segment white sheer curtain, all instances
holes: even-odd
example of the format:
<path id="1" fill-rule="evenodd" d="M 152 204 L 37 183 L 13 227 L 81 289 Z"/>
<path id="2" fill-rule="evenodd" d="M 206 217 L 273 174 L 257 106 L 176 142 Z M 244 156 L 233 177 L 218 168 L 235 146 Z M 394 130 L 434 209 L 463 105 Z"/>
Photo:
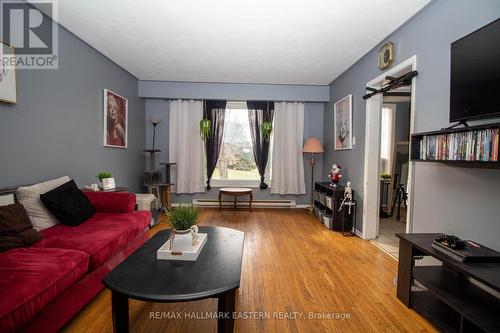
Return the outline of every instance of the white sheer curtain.
<path id="1" fill-rule="evenodd" d="M 204 174 L 204 154 L 203 141 L 201 140 L 199 124 L 203 116 L 203 102 L 192 100 L 179 100 L 170 101 L 169 136 L 169 162 L 173 163 L 177 163 L 174 174 L 176 193 L 191 193 L 204 192 Z"/>
<path id="2" fill-rule="evenodd" d="M 304 168 L 302 151 L 304 122 L 304 103 L 294 102 L 279 102 L 275 103 L 274 124 L 274 135 L 272 151 L 272 161 L 271 194 L 305 194 Z"/>

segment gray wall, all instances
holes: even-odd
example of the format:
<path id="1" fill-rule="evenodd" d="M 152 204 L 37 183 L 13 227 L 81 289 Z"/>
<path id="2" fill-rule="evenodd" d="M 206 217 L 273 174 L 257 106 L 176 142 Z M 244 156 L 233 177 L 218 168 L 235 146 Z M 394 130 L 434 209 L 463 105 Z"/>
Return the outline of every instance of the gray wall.
<path id="1" fill-rule="evenodd" d="M 494 0 L 470 1 L 466 0 L 442 0 L 434 2 L 382 42 L 390 39 L 395 45 L 395 65 L 416 54 L 419 74 L 416 80 L 415 132 L 439 129 L 448 125 L 449 106 L 450 46 L 452 42 L 500 17 L 500 1 Z M 500 227 L 498 203 L 500 199 L 500 170 L 465 169 L 441 165 L 437 163 L 415 163 L 414 212 L 413 216 L 414 232 L 441 232 L 457 234 L 462 237 L 474 239 L 500 251 Z M 344 168 L 348 178 L 352 179 L 357 199 L 362 199 L 363 181 L 365 115 L 365 103 L 362 99 L 366 83 L 382 74 L 377 68 L 377 51 L 380 44 L 330 84 L 330 105 L 325 112 L 324 137 L 327 149 L 325 163 L 339 162 Z M 348 94 L 353 94 L 353 125 L 357 143 L 352 151 L 333 152 L 333 103 Z M 361 221 L 362 201 L 358 211 Z"/>
<path id="2" fill-rule="evenodd" d="M 168 160 L 168 135 L 169 105 L 169 101 L 162 99 L 151 99 L 147 98 L 145 103 L 146 135 L 146 144 L 149 149 L 152 144 L 152 137 L 153 127 L 149 120 L 151 116 L 159 116 L 163 119 L 157 128 L 155 148 L 161 149 L 157 163 Z M 321 141 L 323 137 L 323 123 L 324 103 L 305 103 L 304 137 L 305 139 L 312 136 L 320 138 Z M 308 204 L 310 199 L 310 192 L 311 172 L 306 155 L 304 165 L 307 194 L 298 196 L 292 195 L 285 196 L 277 195 L 271 195 L 269 189 L 266 190 L 254 189 L 254 200 L 277 199 L 286 199 L 295 200 L 299 204 Z M 200 194 L 188 195 L 190 194 L 173 195 L 173 203 L 190 202 L 194 199 L 216 199 L 218 195 L 218 190 L 214 187 L 210 191 Z M 323 164 L 322 158 L 319 158 L 315 167 L 314 181 L 321 181 L 323 174 Z M 149 161 L 146 161 L 146 166 L 149 167 Z"/>
<path id="3" fill-rule="evenodd" d="M 40 181 L 64 175 L 72 176 L 80 185 L 98 182 L 94 175 L 101 171 L 112 171 L 118 186 L 128 186 L 132 190 L 138 190 L 144 163 L 144 100 L 137 97 L 138 80 L 130 74 L 63 28 L 59 28 L 59 70 L 17 70 L 18 105 L 11 105 L 0 103 L 0 187 L 16 186 Z M 104 88 L 110 89 L 127 98 L 129 103 L 128 149 L 106 148 L 102 145 L 103 93 Z"/>
<path id="4" fill-rule="evenodd" d="M 288 101 L 319 102 L 329 102 L 329 86 L 325 85 L 294 85 L 272 84 L 254 84 L 232 83 L 209 83 L 187 82 L 155 81 L 139 81 L 139 96 L 147 98 L 171 98 L 194 99 L 228 99 L 228 95 L 233 100 L 265 100 Z"/>

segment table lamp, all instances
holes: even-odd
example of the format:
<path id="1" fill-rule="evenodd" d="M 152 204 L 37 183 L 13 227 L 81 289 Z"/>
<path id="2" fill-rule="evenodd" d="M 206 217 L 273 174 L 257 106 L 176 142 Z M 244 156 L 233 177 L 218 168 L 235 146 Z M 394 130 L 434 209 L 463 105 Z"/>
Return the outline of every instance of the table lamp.
<path id="1" fill-rule="evenodd" d="M 314 185 L 314 167 L 316 163 L 315 159 L 314 154 L 323 154 L 324 150 L 319 139 L 317 138 L 312 137 L 307 139 L 303 147 L 303 152 L 311 154 L 310 158 L 309 163 L 311 167 L 311 203 L 310 210 L 313 211 L 314 207 L 313 197 Z"/>

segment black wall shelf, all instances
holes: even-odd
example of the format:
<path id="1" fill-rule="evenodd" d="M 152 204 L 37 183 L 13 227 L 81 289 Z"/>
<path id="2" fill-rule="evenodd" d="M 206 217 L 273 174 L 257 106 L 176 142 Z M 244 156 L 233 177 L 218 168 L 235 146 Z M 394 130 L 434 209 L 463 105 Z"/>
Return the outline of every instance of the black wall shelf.
<path id="1" fill-rule="evenodd" d="M 443 135 L 444 134 L 459 133 L 489 129 L 500 129 L 500 123 L 492 123 L 494 124 L 489 124 L 459 128 L 447 129 L 412 134 L 411 139 L 411 161 L 418 162 L 425 162 L 440 163 L 452 166 L 475 168 L 496 169 L 500 169 L 500 161 L 464 160 L 452 160 L 430 159 L 422 159 L 420 152 L 420 142 L 423 140 L 424 136 Z M 497 156 L 500 155 L 500 151 L 496 151 Z"/>

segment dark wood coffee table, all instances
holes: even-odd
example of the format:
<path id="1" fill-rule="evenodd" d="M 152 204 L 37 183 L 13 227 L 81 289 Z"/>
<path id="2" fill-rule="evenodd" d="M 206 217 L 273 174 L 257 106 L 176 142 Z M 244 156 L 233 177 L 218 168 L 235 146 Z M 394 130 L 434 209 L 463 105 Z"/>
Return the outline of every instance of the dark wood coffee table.
<path id="1" fill-rule="evenodd" d="M 244 233 L 233 229 L 218 227 L 200 227 L 199 232 L 208 234 L 207 242 L 196 261 L 156 260 L 156 252 L 168 239 L 171 230 L 160 231 L 140 248 L 115 268 L 103 279 L 103 283 L 112 293 L 112 312 L 114 332 L 129 332 L 129 316 L 128 299 L 155 302 L 184 302 L 210 298 L 218 298 L 217 314 L 224 313 L 228 316 L 218 316 L 218 332 L 233 332 L 234 326 L 235 295 L 240 283 L 241 268 L 243 249 Z"/>

